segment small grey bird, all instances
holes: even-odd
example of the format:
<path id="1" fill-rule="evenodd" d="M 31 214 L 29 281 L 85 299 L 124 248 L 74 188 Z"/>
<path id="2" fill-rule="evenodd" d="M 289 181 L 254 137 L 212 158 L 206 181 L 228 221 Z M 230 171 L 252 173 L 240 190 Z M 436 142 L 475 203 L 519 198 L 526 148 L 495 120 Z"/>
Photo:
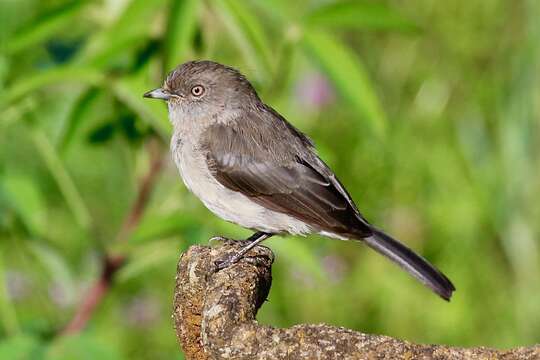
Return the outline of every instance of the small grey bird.
<path id="1" fill-rule="evenodd" d="M 218 264 L 218 268 L 223 268 L 239 260 L 249 249 L 275 234 L 305 235 L 315 233 L 343 240 L 359 240 L 396 263 L 443 298 L 449 300 L 455 288 L 449 279 L 431 264 L 404 245 L 370 224 L 361 214 L 348 193 L 336 176 L 317 154 L 312 141 L 261 100 L 252 85 L 239 71 L 212 61 L 190 61 L 179 66 L 169 74 L 162 87 L 145 93 L 144 97 L 167 100 L 169 117 L 174 129 L 171 144 L 171 152 L 185 185 L 214 213 L 223 219 L 256 231 L 247 241 L 246 246 L 232 257 Z"/>

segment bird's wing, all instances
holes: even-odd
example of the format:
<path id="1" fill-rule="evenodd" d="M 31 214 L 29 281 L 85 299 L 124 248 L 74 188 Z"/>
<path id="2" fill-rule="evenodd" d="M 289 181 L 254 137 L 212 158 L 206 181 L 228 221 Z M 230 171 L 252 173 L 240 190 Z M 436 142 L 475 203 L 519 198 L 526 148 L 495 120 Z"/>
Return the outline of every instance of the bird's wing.
<path id="1" fill-rule="evenodd" d="M 231 190 L 240 192 L 257 203 L 269 209 L 286 214 L 312 225 L 317 229 L 352 239 L 363 239 L 368 246 L 390 259 L 429 287 L 447 301 L 455 289 L 452 283 L 445 275 L 423 258 L 401 243 L 370 225 L 360 214 L 351 198 L 332 172 L 314 152 L 310 141 L 271 109 L 265 109 L 271 114 L 258 112 L 228 125 L 217 124 L 209 127 L 203 136 L 202 145 L 206 153 L 209 169 L 218 182 Z"/>
<path id="2" fill-rule="evenodd" d="M 240 192 L 257 203 L 271 210 L 287 214 L 311 225 L 320 230 L 346 237 L 361 238 L 372 235 L 371 229 L 358 212 L 347 193 L 331 172 L 311 149 L 311 142 L 284 120 L 277 118 L 265 118 L 258 114 L 253 118 L 243 118 L 232 124 L 225 125 L 217 124 L 210 126 L 203 136 L 203 147 L 206 153 L 208 167 L 219 183 L 232 190 Z M 273 132 L 263 131 L 264 127 L 273 127 Z M 270 140 L 268 134 L 274 134 Z M 272 113 L 266 116 L 276 116 Z"/>

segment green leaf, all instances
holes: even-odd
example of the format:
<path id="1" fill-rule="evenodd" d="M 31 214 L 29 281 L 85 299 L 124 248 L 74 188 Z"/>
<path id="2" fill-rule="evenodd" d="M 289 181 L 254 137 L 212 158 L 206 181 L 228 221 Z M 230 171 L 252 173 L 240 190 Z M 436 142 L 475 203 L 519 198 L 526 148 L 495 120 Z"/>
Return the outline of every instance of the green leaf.
<path id="1" fill-rule="evenodd" d="M 79 128 L 84 120 L 93 112 L 97 112 L 96 106 L 96 101 L 100 94 L 101 89 L 94 88 L 90 88 L 83 92 L 76 101 L 68 118 L 68 120 L 62 130 L 57 142 L 59 153 L 63 153 L 67 150 L 75 136 L 76 132 Z"/>
<path id="2" fill-rule="evenodd" d="M 138 78 L 125 78 L 114 82 L 111 86 L 111 90 L 118 100 L 124 104 L 128 108 L 136 114 L 157 132 L 164 141 L 168 142 L 170 137 L 171 129 L 168 118 L 166 107 L 163 102 L 154 100 L 144 99 L 142 95 L 151 87 Z"/>
<path id="3" fill-rule="evenodd" d="M 272 22 L 279 23 L 295 22 L 303 15 L 304 11 L 303 6 L 297 6 L 289 0 L 274 0 L 270 1 L 266 0 L 251 0 L 252 3 L 263 12 L 265 16 L 269 18 Z"/>
<path id="4" fill-rule="evenodd" d="M 217 0 L 213 3 L 217 6 L 216 12 L 223 20 L 230 33 L 249 64 L 256 69 L 255 75 L 264 80 L 267 74 L 271 73 L 272 68 L 272 64 L 270 60 L 272 57 L 272 53 L 268 45 L 270 43 L 263 29 L 260 24 L 260 20 L 255 16 L 253 10 L 246 8 L 246 2 L 231 0 Z"/>
<path id="5" fill-rule="evenodd" d="M 22 30 L 13 35 L 6 45 L 6 52 L 10 54 L 23 50 L 46 40 L 65 28 L 74 21 L 84 7 L 87 1 L 73 1 L 49 12 L 40 18 L 34 21 Z"/>
<path id="6" fill-rule="evenodd" d="M 307 273 L 312 274 L 318 279 L 322 280 L 326 278 L 326 275 L 323 270 L 320 259 L 315 254 L 312 247 L 310 246 L 310 242 L 303 238 L 292 237 L 288 237 L 285 239 L 279 239 L 279 241 L 272 241 L 272 248 L 289 263 L 299 267 Z"/>
<path id="7" fill-rule="evenodd" d="M 411 31 L 418 30 L 418 27 L 412 22 L 404 18 L 386 5 L 381 3 L 370 3 L 362 1 L 339 1 L 341 2 L 330 3 L 317 8 L 305 17 L 304 22 L 306 25 L 317 26 L 323 26 L 339 28 L 348 28 L 374 30 L 384 30 L 389 29 L 407 31 Z"/>
<path id="8" fill-rule="evenodd" d="M 351 105 L 361 119 L 365 119 L 369 128 L 378 136 L 383 136 L 386 126 L 386 119 L 379 103 L 378 98 L 361 61 L 351 50 L 340 41 L 328 33 L 323 31 L 312 30 L 305 33 L 302 40 L 303 46 L 310 56 L 327 74 L 337 89 L 342 95 Z"/>
<path id="9" fill-rule="evenodd" d="M 22 78 L 0 94 L 0 108 L 1 108 L 35 91 L 40 90 L 49 85 L 60 83 L 81 83 L 93 85 L 98 85 L 102 83 L 105 78 L 104 74 L 91 68 L 67 66 L 62 66 L 54 69 L 27 75 Z"/>
<path id="10" fill-rule="evenodd" d="M 42 157 L 52 176 L 56 182 L 59 188 L 74 216 L 78 224 L 85 229 L 89 228 L 91 221 L 90 213 L 81 195 L 59 156 L 55 148 L 46 135 L 39 129 L 35 127 L 31 129 L 35 146 L 39 150 L 38 152 Z"/>
<path id="11" fill-rule="evenodd" d="M 127 281 L 140 275 L 141 274 L 154 268 L 161 264 L 168 262 L 173 263 L 177 261 L 181 249 L 178 248 L 178 243 L 175 241 L 166 240 L 168 241 L 156 241 L 134 248 L 130 251 L 129 258 L 130 260 L 127 265 L 121 268 L 116 279 L 122 282 Z"/>
<path id="12" fill-rule="evenodd" d="M 201 3 L 199 0 L 171 0 L 172 2 L 168 20 L 166 35 L 166 57 L 165 66 L 166 70 L 170 70 L 185 59 L 188 54 L 190 43 L 195 33 L 199 8 Z"/>
<path id="13" fill-rule="evenodd" d="M 6 279 L 6 274 L 3 256 L 4 249 L 0 249 L 3 252 L 0 252 L 0 323 L 3 327 L 4 333 L 9 335 L 13 335 L 18 334 L 20 330 L 20 326 L 17 318 L 17 314 L 14 305 L 9 296 L 8 291 Z M 0 358 L 6 358 L 1 356 L 2 354 L 2 346 L 0 343 Z"/>
<path id="14" fill-rule="evenodd" d="M 110 140 L 113 136 L 116 130 L 115 124 L 110 121 L 108 121 L 93 128 L 90 132 L 87 137 L 89 142 L 93 144 L 97 144 L 106 142 Z"/>
<path id="15" fill-rule="evenodd" d="M 163 215 L 145 216 L 134 232 L 130 239 L 130 242 L 137 243 L 143 242 L 146 240 L 157 239 L 178 234 L 187 229 L 190 228 L 196 227 L 196 218 L 188 213 L 181 214 L 179 211 L 172 214 Z"/>
<path id="16" fill-rule="evenodd" d="M 38 187 L 33 178 L 26 176 L 11 173 L 5 175 L 1 180 L 1 189 L 6 195 L 8 202 L 31 233 L 35 235 L 42 235 L 45 231 L 46 220 L 45 216 L 46 206 L 45 201 Z"/>
<path id="17" fill-rule="evenodd" d="M 35 257 L 49 273 L 51 279 L 62 287 L 63 295 L 66 299 L 66 303 L 71 303 L 76 294 L 76 287 L 73 275 L 64 257 L 54 249 L 42 243 L 34 242 L 29 243 L 29 248 Z"/>
<path id="18" fill-rule="evenodd" d="M 106 344 L 88 335 L 83 334 L 79 335 L 59 337 L 47 350 L 45 360 L 71 360 L 75 359 L 80 360 L 93 360 L 97 359 L 104 360 L 117 360 L 121 358 L 116 349 L 110 347 L 111 342 Z"/>
<path id="19" fill-rule="evenodd" d="M 7 57 L 3 56 L 0 56 L 0 90 L 1 92 L 4 88 L 7 76 L 9 75 L 10 65 L 11 65 Z"/>
<path id="20" fill-rule="evenodd" d="M 44 348 L 43 347 L 38 340 L 27 335 L 21 335 L 19 336 L 12 337 L 0 342 L 0 359 L 21 360 L 38 360 L 43 359 Z"/>
<path id="21" fill-rule="evenodd" d="M 152 32 L 150 28 L 153 23 L 154 18 L 160 9 L 164 0 L 146 1 L 148 0 L 131 0 L 125 8 L 125 9 L 111 25 L 95 33 L 84 48 L 79 54 L 75 60 L 76 63 L 91 64 L 98 67 L 103 67 L 116 57 L 124 57 L 128 51 L 143 43 L 145 39 L 150 38 Z"/>

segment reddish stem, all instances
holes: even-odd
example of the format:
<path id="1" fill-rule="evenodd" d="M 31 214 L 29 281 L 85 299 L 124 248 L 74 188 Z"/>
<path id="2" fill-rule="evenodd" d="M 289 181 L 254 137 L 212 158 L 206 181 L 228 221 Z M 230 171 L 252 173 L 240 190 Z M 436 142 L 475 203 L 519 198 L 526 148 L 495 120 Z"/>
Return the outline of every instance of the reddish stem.
<path id="1" fill-rule="evenodd" d="M 94 314 L 96 308 L 100 304 L 107 293 L 112 283 L 114 276 L 126 261 L 125 255 L 106 255 L 103 260 L 101 275 L 88 290 L 81 303 L 77 309 L 74 316 L 67 326 L 61 331 L 61 335 L 73 334 L 81 331 L 86 325 Z M 129 237 L 140 221 L 147 205 L 152 191 L 163 164 L 160 144 L 156 142 L 149 142 L 148 149 L 151 157 L 149 170 L 141 181 L 136 199 L 125 219 L 116 237 L 116 241 L 126 241 Z"/>
<path id="2" fill-rule="evenodd" d="M 142 179 L 136 199 L 130 211 L 126 217 L 116 238 L 117 241 L 125 241 L 129 236 L 138 224 L 143 214 L 158 176 L 161 171 L 163 164 L 163 160 L 160 149 L 160 146 L 155 143 L 149 143 L 149 151 L 151 155 L 151 161 L 149 170 L 143 179 Z"/>
<path id="3" fill-rule="evenodd" d="M 95 309 L 101 302 L 108 290 L 112 282 L 113 276 L 126 260 L 123 256 L 117 256 L 115 257 L 105 257 L 103 261 L 103 269 L 100 277 L 88 290 L 86 295 L 69 324 L 62 330 L 61 335 L 67 335 L 76 333 L 83 329 L 93 314 Z"/>

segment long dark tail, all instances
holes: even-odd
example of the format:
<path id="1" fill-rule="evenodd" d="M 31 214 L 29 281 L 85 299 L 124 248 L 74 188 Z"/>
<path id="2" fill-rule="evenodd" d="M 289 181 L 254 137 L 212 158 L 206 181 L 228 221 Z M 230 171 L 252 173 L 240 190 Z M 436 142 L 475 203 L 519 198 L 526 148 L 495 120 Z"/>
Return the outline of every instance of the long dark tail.
<path id="1" fill-rule="evenodd" d="M 373 236 L 361 239 L 370 247 L 391 260 L 408 272 L 444 299 L 449 301 L 455 288 L 451 281 L 441 272 L 422 257 L 416 254 L 410 249 L 396 240 L 376 228 L 372 228 Z"/>

